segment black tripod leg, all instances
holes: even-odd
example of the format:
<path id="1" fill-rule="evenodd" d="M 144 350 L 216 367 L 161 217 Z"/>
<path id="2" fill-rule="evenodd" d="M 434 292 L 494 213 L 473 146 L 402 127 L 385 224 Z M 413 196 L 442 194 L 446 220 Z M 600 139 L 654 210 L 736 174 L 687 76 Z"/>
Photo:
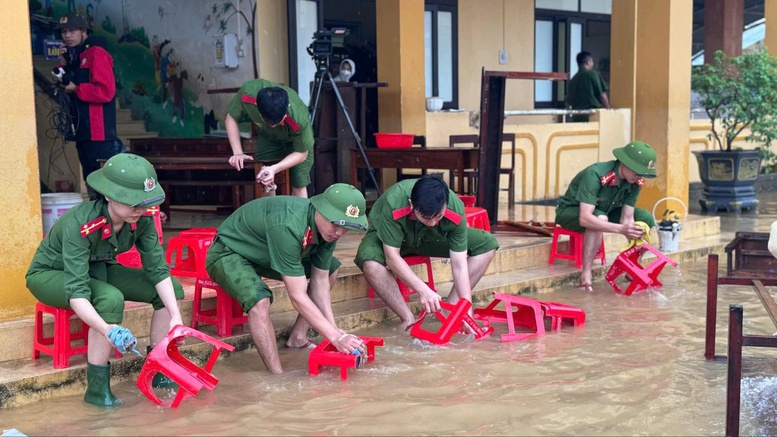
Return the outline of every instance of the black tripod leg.
<path id="1" fill-rule="evenodd" d="M 315 95 L 312 98 L 313 103 L 310 114 L 310 119 L 311 125 L 315 125 L 315 118 L 319 102 L 322 87 L 323 83 L 323 77 L 316 77 L 317 84 L 314 80 Z M 317 132 L 314 128 L 315 133 L 317 134 Z"/>
<path id="2" fill-rule="evenodd" d="M 330 72 L 326 71 L 326 76 L 332 85 L 340 107 L 343 111 L 349 127 L 364 160 L 370 177 L 376 188 L 379 197 L 381 194 L 380 187 L 374 175 L 374 170 L 371 166 L 368 159 L 360 138 L 356 131 L 338 88 L 332 77 Z"/>

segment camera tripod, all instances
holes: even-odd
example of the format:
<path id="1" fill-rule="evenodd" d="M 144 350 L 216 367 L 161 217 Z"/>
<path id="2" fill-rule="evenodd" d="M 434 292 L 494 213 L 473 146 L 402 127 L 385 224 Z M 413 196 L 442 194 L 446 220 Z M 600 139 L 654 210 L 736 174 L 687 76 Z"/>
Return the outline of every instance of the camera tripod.
<path id="1" fill-rule="evenodd" d="M 316 121 L 316 116 L 322 88 L 325 81 L 328 81 L 332 86 L 338 103 L 344 114 L 353 137 L 360 151 L 365 163 L 367 171 L 377 191 L 379 197 L 381 193 L 380 187 L 374 175 L 374 170 L 371 166 L 367 157 L 364 147 L 360 138 L 356 131 L 337 85 L 328 69 L 328 62 L 320 62 L 316 59 L 318 70 L 316 74 L 313 87 L 316 92 L 310 97 L 313 104 L 310 108 L 310 120 L 315 132 L 316 136 L 319 130 Z"/>

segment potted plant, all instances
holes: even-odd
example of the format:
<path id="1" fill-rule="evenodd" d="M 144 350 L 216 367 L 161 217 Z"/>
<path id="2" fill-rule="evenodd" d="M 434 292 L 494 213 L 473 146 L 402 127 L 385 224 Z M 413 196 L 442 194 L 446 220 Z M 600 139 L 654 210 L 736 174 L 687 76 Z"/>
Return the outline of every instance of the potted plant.
<path id="1" fill-rule="evenodd" d="M 712 131 L 708 136 L 715 144 L 717 150 L 695 151 L 704 188 L 700 201 L 702 210 L 719 210 L 738 211 L 758 205 L 753 186 L 759 173 L 763 154 L 757 150 L 732 149 L 732 144 L 744 132 L 749 132 L 744 139 L 759 144 L 760 151 L 768 151 L 770 145 L 777 135 L 777 57 L 762 51 L 730 57 L 718 50 L 712 63 L 693 69 L 691 81 L 692 89 L 698 94 L 699 102 L 709 117 Z"/>

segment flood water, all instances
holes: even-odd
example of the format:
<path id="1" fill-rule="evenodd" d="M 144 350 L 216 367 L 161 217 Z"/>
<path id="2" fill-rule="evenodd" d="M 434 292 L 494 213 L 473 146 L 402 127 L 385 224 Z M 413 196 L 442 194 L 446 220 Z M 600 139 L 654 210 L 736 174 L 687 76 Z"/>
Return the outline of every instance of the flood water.
<path id="1" fill-rule="evenodd" d="M 285 375 L 272 375 L 265 371 L 254 349 L 218 362 L 213 371 L 221 381 L 213 392 L 203 390 L 197 398 L 185 400 L 177 410 L 157 407 L 140 394 L 132 381 L 115 385 L 113 391 L 127 403 L 122 407 L 108 411 L 83 403 L 80 395 L 60 398 L 0 411 L 0 429 L 15 428 L 28 435 L 402 435 L 406 434 L 527 435 L 722 435 L 725 421 L 726 362 L 706 362 L 703 357 L 706 263 L 689 263 L 676 268 L 667 267 L 661 277 L 665 288 L 626 297 L 614 294 L 607 283 L 597 282 L 593 294 L 570 288 L 530 297 L 563 302 L 583 308 L 587 314 L 586 326 L 520 342 L 501 343 L 498 336 L 507 329 L 499 324 L 492 338 L 476 342 L 458 334 L 449 346 L 426 347 L 396 329 L 396 321 L 358 332 L 362 335 L 385 337 L 385 347 L 377 347 L 377 359 L 361 370 L 351 370 L 349 379 L 341 382 L 338 369 L 324 368 L 318 377 L 307 375 L 307 352 L 281 350 Z M 777 397 L 777 352 L 745 348 L 742 434 L 775 434 L 777 427 L 772 418 Z M 746 334 L 771 334 L 775 330 L 753 291 L 747 287 L 721 287 L 718 322 L 718 354 L 725 354 L 729 303 L 744 303 Z"/>

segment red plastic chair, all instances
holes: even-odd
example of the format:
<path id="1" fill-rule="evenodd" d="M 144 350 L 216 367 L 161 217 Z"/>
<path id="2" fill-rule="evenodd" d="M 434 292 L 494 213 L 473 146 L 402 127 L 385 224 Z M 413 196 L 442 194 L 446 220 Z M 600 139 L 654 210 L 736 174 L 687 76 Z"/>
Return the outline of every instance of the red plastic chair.
<path id="1" fill-rule="evenodd" d="M 616 292 L 627 295 L 644 290 L 649 287 L 661 287 L 662 283 L 657 278 L 667 263 L 675 267 L 678 264 L 653 247 L 646 243 L 638 246 L 633 246 L 619 255 L 608 271 L 605 277 Z M 632 278 L 631 282 L 625 291 L 618 286 L 615 281 L 620 275 L 626 273 Z M 639 261 L 640 256 L 648 251 L 654 254 L 657 257 L 646 266 L 642 266 Z"/>
<path id="2" fill-rule="evenodd" d="M 478 340 L 486 338 L 493 332 L 493 328 L 489 327 L 481 327 L 467 314 L 472 305 L 467 299 L 460 299 L 455 305 L 442 301 L 440 302 L 441 308 L 449 312 L 448 316 L 443 315 L 441 311 L 434 312 L 435 317 L 441 322 L 440 328 L 436 331 L 430 331 L 423 328 L 423 322 L 428 313 L 422 312 L 418 319 L 412 326 L 410 334 L 414 337 L 435 344 L 440 345 L 448 343 L 454 334 L 458 332 L 463 332 L 465 323 L 472 331 Z"/>
<path id="3" fill-rule="evenodd" d="M 218 379 L 211 372 L 219 355 L 222 350 L 234 351 L 234 347 L 194 329 L 177 325 L 168 334 L 147 356 L 138 378 L 137 385 L 141 392 L 153 402 L 159 405 L 163 404 L 152 388 L 152 381 L 155 373 L 162 373 L 180 386 L 175 397 L 169 406 L 176 409 L 184 399 L 196 396 L 202 388 L 212 391 L 218 383 Z M 201 368 L 184 357 L 178 349 L 178 341 L 190 336 L 215 346 L 204 368 Z"/>
<path id="4" fill-rule="evenodd" d="M 341 380 L 347 380 L 348 376 L 347 368 L 356 368 L 359 356 L 350 354 L 346 354 L 339 352 L 335 346 L 331 344 L 328 340 L 325 340 L 311 351 L 308 360 L 310 375 L 318 375 L 320 366 L 340 366 Z M 358 337 L 365 343 L 367 351 L 367 362 L 375 361 L 375 347 L 384 345 L 384 338 L 370 337 Z"/>
<path id="5" fill-rule="evenodd" d="M 559 259 L 574 260 L 576 268 L 582 268 L 584 234 L 566 229 L 559 226 L 555 226 L 553 236 L 551 250 L 549 258 L 549 264 L 554 264 L 555 259 Z M 568 252 L 558 252 L 558 237 L 565 235 L 569 237 L 569 248 Z M 601 260 L 602 265 L 606 265 L 606 258 L 604 242 L 604 236 L 602 236 L 602 241 L 595 258 Z"/>
<path id="6" fill-rule="evenodd" d="M 204 323 L 216 326 L 218 337 L 224 337 L 232 335 L 234 326 L 242 325 L 248 322 L 248 316 L 244 312 L 238 301 L 233 298 L 220 287 L 217 283 L 206 276 L 196 278 L 194 291 L 191 327 L 197 329 L 200 323 Z M 208 288 L 216 291 L 216 308 L 208 310 L 202 310 L 202 292 L 203 288 Z"/>
<path id="7" fill-rule="evenodd" d="M 53 357 L 53 367 L 59 369 L 68 368 L 70 363 L 70 357 L 87 353 L 88 347 L 88 334 L 90 327 L 84 322 L 78 319 L 81 323 L 81 330 L 74 333 L 70 330 L 70 319 L 75 316 L 74 311 L 64 308 L 52 307 L 37 301 L 35 311 L 33 349 L 33 359 L 39 359 L 41 351 Z M 54 315 L 54 332 L 52 337 L 45 337 L 43 330 L 43 313 Z M 82 340 L 84 345 L 74 346 L 70 343 L 76 340 Z M 123 355 L 114 349 L 115 357 L 120 359 Z"/>
<path id="8" fill-rule="evenodd" d="M 542 306 L 540 301 L 523 297 L 493 292 L 494 299 L 487 307 L 475 309 L 474 314 L 476 319 L 482 320 L 485 326 L 489 326 L 493 323 L 508 323 L 508 333 L 501 335 L 501 342 L 520 341 L 545 334 L 545 329 Z M 528 333 L 522 332 L 516 332 L 516 327 L 522 327 L 533 331 Z M 496 306 L 504 302 L 505 310 L 497 310 Z"/>
<path id="9" fill-rule="evenodd" d="M 205 264 L 208 249 L 210 248 L 216 233 L 214 228 L 196 228 L 188 231 L 184 231 L 169 240 L 166 255 L 166 261 L 171 267 L 171 275 L 178 277 L 194 277 L 207 276 Z"/>
<path id="10" fill-rule="evenodd" d="M 465 207 L 465 212 L 467 224 L 471 228 L 481 229 L 491 233 L 490 223 L 487 211 L 483 208 L 477 207 Z"/>
<path id="11" fill-rule="evenodd" d="M 430 257 L 417 255 L 415 256 L 407 256 L 403 258 L 409 266 L 419 265 L 423 264 L 426 265 L 427 271 L 427 280 L 425 282 L 430 288 L 436 292 L 432 267 Z M 405 302 L 409 302 L 409 296 L 416 293 L 416 291 L 410 288 L 399 279 L 395 278 L 401 293 Z M 375 292 L 371 286 L 369 292 L 369 298 L 374 298 Z"/>
<path id="12" fill-rule="evenodd" d="M 580 308 L 556 302 L 540 301 L 545 317 L 551 317 L 551 329 L 555 331 L 560 331 L 564 320 L 570 320 L 575 328 L 584 325 L 586 317 L 584 310 Z"/>

